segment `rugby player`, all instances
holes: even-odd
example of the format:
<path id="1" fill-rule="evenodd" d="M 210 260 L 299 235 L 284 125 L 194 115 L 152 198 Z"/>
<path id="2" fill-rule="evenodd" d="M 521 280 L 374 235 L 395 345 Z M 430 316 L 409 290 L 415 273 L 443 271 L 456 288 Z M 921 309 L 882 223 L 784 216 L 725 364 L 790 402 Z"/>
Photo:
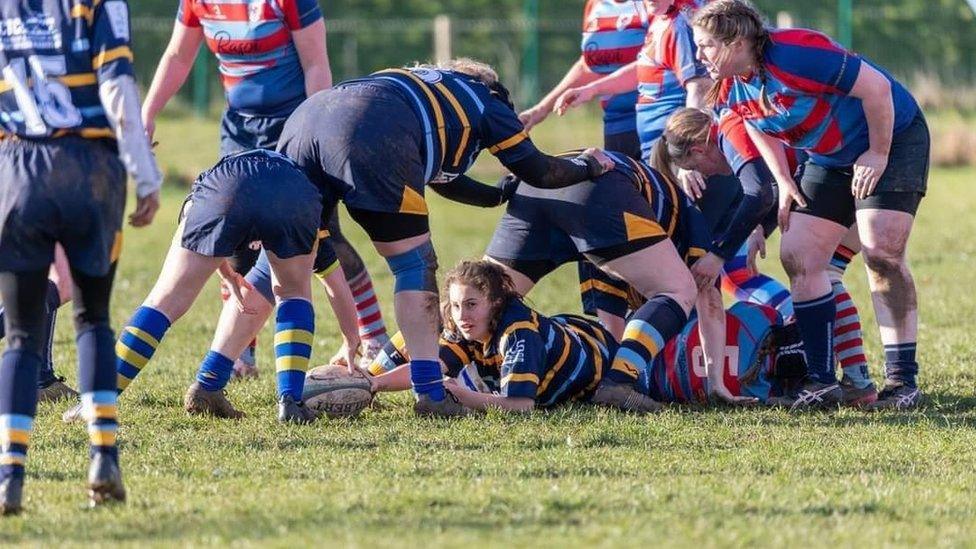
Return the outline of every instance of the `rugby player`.
<path id="1" fill-rule="evenodd" d="M 352 218 L 364 228 L 380 254 L 387 260 L 395 279 L 395 306 L 397 321 L 412 351 L 411 374 L 418 400 L 414 409 L 420 414 L 453 415 L 463 409 L 453 398 L 446 398 L 437 361 L 438 316 L 437 312 L 436 259 L 429 230 L 425 186 L 462 187 L 473 180 L 463 175 L 484 148 L 530 185 L 541 187 L 559 187 L 598 176 L 614 165 L 600 150 L 592 149 L 570 160 L 547 156 L 537 149 L 523 129 L 506 90 L 491 67 L 469 59 L 458 59 L 440 65 L 385 70 L 316 94 L 300 105 L 286 123 L 278 148 L 299 163 L 326 198 L 326 204 L 343 200 Z"/>
<path id="2" fill-rule="evenodd" d="M 580 87 L 636 61 L 644 41 L 650 18 L 643 2 L 632 0 L 588 0 L 584 6 L 581 47 L 581 55 L 558 84 L 534 106 L 522 112 L 519 116 L 527 131 L 545 120 L 554 109 L 557 100 L 567 89 Z M 601 100 L 603 115 L 604 149 L 623 153 L 634 158 L 640 159 L 640 140 L 636 128 L 635 106 L 638 94 L 635 88 L 621 93 L 604 96 Z"/>
<path id="3" fill-rule="evenodd" d="M 137 205 L 128 222 L 137 227 L 150 224 L 159 206 L 160 174 L 140 120 L 138 91 L 133 76 L 128 7 L 124 0 L 62 2 L 58 0 L 34 2 L 0 2 L 0 65 L 4 69 L 0 97 L 0 291 L 4 305 L 7 347 L 0 362 L 0 515 L 21 511 L 25 464 L 36 408 L 38 370 L 42 365 L 47 332 L 45 294 L 57 242 L 63 247 L 72 274 L 81 407 L 88 426 L 91 460 L 87 479 L 91 504 L 125 500 L 116 444 L 117 408 L 109 302 L 121 241 L 127 170 L 136 182 Z"/>
<path id="4" fill-rule="evenodd" d="M 828 273 L 831 256 L 856 220 L 885 353 L 886 383 L 873 407 L 902 409 L 917 406 L 920 396 L 916 381 L 917 296 L 905 252 L 915 213 L 926 190 L 930 138 L 924 116 L 912 95 L 886 72 L 816 31 L 801 29 L 767 29 L 757 9 L 744 0 L 719 0 L 702 8 L 694 18 L 694 34 L 699 56 L 716 82 L 709 100 L 739 114 L 779 185 L 779 221 L 783 231 L 781 257 L 790 279 L 797 321 L 802 332 L 812 377 L 795 400 L 799 406 L 833 405 L 843 397 L 835 377 L 831 338 L 837 310 Z M 806 152 L 809 156 L 799 187 L 792 179 L 782 145 Z"/>
<path id="5" fill-rule="evenodd" d="M 707 177 L 721 174 L 735 176 L 730 183 L 708 186 L 697 203 L 713 229 L 713 243 L 708 253 L 691 268 L 699 283 L 712 283 L 721 272 L 722 287 L 737 299 L 775 307 L 786 318 L 793 318 L 793 306 L 789 290 L 774 279 L 758 272 L 755 259 L 756 253 L 765 249 L 765 239 L 775 226 L 775 201 L 776 187 L 760 153 L 749 137 L 741 117 L 725 109 L 717 122 L 706 112 L 696 109 L 682 109 L 671 116 L 653 154 L 653 166 L 666 177 L 674 180 L 671 164 L 696 171 Z M 869 375 L 861 337 L 859 313 L 843 283 L 842 277 L 852 257 L 861 248 L 856 230 L 850 230 L 831 259 L 831 283 L 837 310 L 834 326 L 834 359 L 840 363 L 843 373 L 840 383 L 844 405 L 863 406 L 876 400 L 877 391 Z M 797 169 L 797 152 L 790 150 L 788 154 L 791 170 Z"/>
<path id="6" fill-rule="evenodd" d="M 316 245 L 322 246 L 317 258 L 334 265 L 335 255 L 325 240 L 317 242 L 322 210 L 321 195 L 295 163 L 278 153 L 261 148 L 225 156 L 197 178 L 185 203 L 181 222 L 173 239 L 156 284 L 123 329 L 115 347 L 120 393 L 151 360 L 170 327 L 187 312 L 206 282 L 216 270 L 238 297 L 249 286 L 227 261 L 241 243 L 261 240 L 269 275 L 274 277 L 273 296 L 277 306 L 275 340 L 279 422 L 309 423 L 317 415 L 303 404 L 301 397 L 315 330 L 309 275 L 316 261 Z M 217 340 L 205 360 L 185 398 L 186 411 L 235 418 L 243 417 L 226 399 L 222 391 L 231 376 L 234 352 L 240 352 L 247 343 L 246 339 L 230 351 Z M 74 410 L 65 413 L 65 421 L 73 420 Z M 354 328 L 343 336 L 356 338 Z"/>
<path id="7" fill-rule="evenodd" d="M 215 3 L 201 0 L 180 0 L 170 41 L 161 59 L 143 106 L 143 118 L 151 137 L 158 114 L 186 80 L 195 60 L 200 44 L 204 42 L 217 59 L 227 103 L 220 125 L 220 156 L 255 148 L 274 150 L 287 117 L 307 97 L 333 84 L 327 51 L 325 23 L 317 0 L 227 0 Z M 338 254 L 356 300 L 356 310 L 364 357 L 381 349 L 387 338 L 385 326 L 369 274 L 361 258 L 340 231 L 338 217 L 327 220 L 332 245 Z M 254 264 L 259 251 L 257 246 L 245 242 L 230 260 L 237 272 L 244 276 Z M 256 340 L 252 341 L 235 364 L 235 376 L 257 376 L 254 353 Z M 245 331 L 259 331 L 255 318 L 250 316 L 240 319 L 247 324 Z M 229 303 L 224 306 L 232 310 L 235 304 Z"/>
<path id="8" fill-rule="evenodd" d="M 610 331 L 622 344 L 592 401 L 633 411 L 655 411 L 660 405 L 633 389 L 639 375 L 639 364 L 650 363 L 663 347 L 664 343 L 682 329 L 692 308 L 697 306 L 705 341 L 706 364 L 721 364 L 724 314 L 719 290 L 714 286 L 697 287 L 687 267 L 704 254 L 711 238 L 704 219 L 679 188 L 642 163 L 611 152 L 616 164 L 612 172 L 563 189 L 547 190 L 518 185 L 484 255 L 505 267 L 521 295 L 526 295 L 539 280 L 563 263 L 584 259 L 596 266 L 582 281 L 598 291 L 608 286 L 607 279 L 627 282 L 641 297 L 642 304 L 625 319 L 625 310 L 615 318 L 600 317 Z"/>
<path id="9" fill-rule="evenodd" d="M 513 411 L 526 411 L 536 408 L 551 408 L 570 401 L 589 402 L 618 345 L 613 336 L 594 320 L 572 315 L 545 316 L 526 306 L 502 267 L 489 261 L 463 261 L 445 277 L 442 317 L 445 326 L 439 344 L 439 358 L 445 374 L 455 380 L 446 386 L 466 406 L 477 411 L 492 407 Z M 726 360 L 719 375 L 710 382 L 704 362 L 697 320 L 690 319 L 651 362 L 640 364 L 638 391 L 660 402 L 701 403 L 720 398 L 720 391 L 735 395 L 739 404 L 763 402 L 789 388 L 806 373 L 796 331 L 782 325 L 782 317 L 773 309 L 759 305 L 738 302 L 727 313 Z M 409 389 L 409 375 L 403 367 L 410 359 L 400 334 L 396 334 L 368 368 L 373 393 Z"/>

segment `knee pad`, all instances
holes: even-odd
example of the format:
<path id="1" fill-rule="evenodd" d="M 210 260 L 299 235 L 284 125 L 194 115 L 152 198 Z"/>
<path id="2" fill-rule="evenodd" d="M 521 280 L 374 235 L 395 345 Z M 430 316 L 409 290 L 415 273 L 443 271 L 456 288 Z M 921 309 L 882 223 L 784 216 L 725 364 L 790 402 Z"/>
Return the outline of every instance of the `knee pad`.
<path id="1" fill-rule="evenodd" d="M 395 279 L 395 292 L 410 291 L 420 291 L 437 292 L 436 280 L 437 260 L 435 251 L 431 242 L 428 241 L 404 253 L 385 258 Z"/>

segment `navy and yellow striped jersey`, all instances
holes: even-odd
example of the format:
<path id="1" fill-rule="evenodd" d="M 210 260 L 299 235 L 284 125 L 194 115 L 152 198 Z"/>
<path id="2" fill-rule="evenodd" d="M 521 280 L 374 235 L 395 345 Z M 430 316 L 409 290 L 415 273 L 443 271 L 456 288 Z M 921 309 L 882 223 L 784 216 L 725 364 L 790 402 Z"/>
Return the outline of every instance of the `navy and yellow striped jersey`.
<path id="1" fill-rule="evenodd" d="M 449 374 L 470 386 L 483 383 L 481 390 L 487 389 L 506 397 L 533 398 L 537 407 L 545 408 L 589 397 L 595 389 L 611 361 L 617 345 L 613 337 L 594 321 L 573 315 L 558 315 L 547 317 L 533 310 L 520 301 L 512 299 L 504 308 L 496 330 L 490 341 L 484 344 L 451 344 L 450 349 L 455 356 L 451 362 L 445 361 Z"/>
<path id="2" fill-rule="evenodd" d="M 536 150 L 511 105 L 477 78 L 463 73 L 427 67 L 415 67 L 406 69 L 390 69 L 378 72 L 364 78 L 341 83 L 336 87 L 367 82 L 372 86 L 386 87 L 393 90 L 410 104 L 424 128 L 424 183 L 447 183 L 468 170 L 482 150 L 486 149 L 507 166 L 532 155 Z"/>
<path id="3" fill-rule="evenodd" d="M 98 82 L 121 75 L 132 75 L 132 52 L 130 48 L 129 10 L 126 0 L 9 0 L 0 3 L 0 63 L 3 79 L 0 83 L 0 123 L 3 133 L 34 139 L 76 134 L 89 138 L 115 138 L 98 95 Z"/>
<path id="4" fill-rule="evenodd" d="M 711 234 L 707 223 L 702 213 L 678 187 L 648 165 L 623 154 L 609 151 L 606 153 L 615 161 L 615 168 L 596 179 L 627 177 L 637 188 L 650 205 L 655 215 L 655 221 L 665 230 L 682 257 L 689 265 L 705 254 L 711 243 Z M 573 152 L 566 155 L 575 156 L 579 152 Z"/>

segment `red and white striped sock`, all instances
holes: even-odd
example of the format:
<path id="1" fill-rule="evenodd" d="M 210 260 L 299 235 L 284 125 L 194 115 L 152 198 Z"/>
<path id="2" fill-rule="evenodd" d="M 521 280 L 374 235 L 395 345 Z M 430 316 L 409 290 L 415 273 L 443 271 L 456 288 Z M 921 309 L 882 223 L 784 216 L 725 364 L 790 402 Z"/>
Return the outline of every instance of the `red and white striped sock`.
<path id="1" fill-rule="evenodd" d="M 384 337 L 387 333 L 381 310 L 374 290 L 371 278 L 368 271 L 364 270 L 348 281 L 355 302 L 360 339 L 366 340 Z"/>

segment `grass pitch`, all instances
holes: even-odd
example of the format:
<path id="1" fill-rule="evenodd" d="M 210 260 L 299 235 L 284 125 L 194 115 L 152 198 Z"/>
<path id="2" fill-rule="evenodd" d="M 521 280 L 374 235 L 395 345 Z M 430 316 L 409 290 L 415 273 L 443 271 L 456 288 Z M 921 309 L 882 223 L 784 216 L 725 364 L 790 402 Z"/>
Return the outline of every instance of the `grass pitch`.
<path id="1" fill-rule="evenodd" d="M 83 490 L 88 440 L 82 427 L 59 422 L 64 405 L 40 407 L 29 457 L 25 515 L 0 520 L 0 544 L 248 545 L 439 546 L 607 546 L 660 544 L 703 547 L 792 544 L 818 546 L 971 546 L 976 528 L 976 406 L 971 327 L 976 314 L 976 297 L 966 283 L 976 265 L 976 221 L 970 215 L 974 169 L 932 173 L 929 195 L 923 203 L 910 250 L 922 307 L 920 347 L 921 382 L 930 402 L 917 412 L 872 414 L 849 411 L 793 415 L 777 410 L 677 409 L 641 418 L 581 406 L 514 418 L 498 414 L 452 421 L 414 419 L 408 394 L 382 398 L 384 406 L 353 420 L 323 420 L 311 426 L 280 426 L 275 420 L 271 330 L 263 332 L 258 353 L 263 376 L 257 381 L 229 385 L 228 394 L 249 416 L 238 422 L 186 417 L 181 407 L 182 394 L 208 346 L 219 303 L 213 282 L 193 309 L 168 334 L 155 358 L 122 398 L 120 442 L 130 503 L 121 507 L 87 510 Z M 141 301 L 156 278 L 184 190 L 169 185 L 157 223 L 148 230 L 128 230 L 113 303 L 114 324 L 118 327 Z M 431 196 L 434 241 L 443 267 L 481 253 L 501 212 L 453 205 Z M 216 155 L 216 129 L 212 122 L 161 121 L 159 157 L 171 180 L 189 180 Z M 529 297 L 536 308 L 549 313 L 579 310 L 574 270 L 565 268 L 543 282 Z M 846 280 L 861 309 L 873 376 L 879 377 L 881 357 L 861 260 L 855 260 Z M 576 146 L 595 133 L 592 120 L 569 125 L 550 122 L 540 128 L 538 140 L 549 150 Z M 383 262 L 369 249 L 361 231 L 346 219 L 345 228 L 368 260 L 388 321 L 392 323 L 391 279 Z M 324 362 L 338 345 L 337 330 L 319 290 L 315 362 Z M 68 310 L 64 308 L 55 343 L 59 371 L 74 382 L 74 350 Z M 766 267 L 781 277 L 772 242 Z M 490 158 L 478 167 L 482 178 L 497 173 Z"/>

